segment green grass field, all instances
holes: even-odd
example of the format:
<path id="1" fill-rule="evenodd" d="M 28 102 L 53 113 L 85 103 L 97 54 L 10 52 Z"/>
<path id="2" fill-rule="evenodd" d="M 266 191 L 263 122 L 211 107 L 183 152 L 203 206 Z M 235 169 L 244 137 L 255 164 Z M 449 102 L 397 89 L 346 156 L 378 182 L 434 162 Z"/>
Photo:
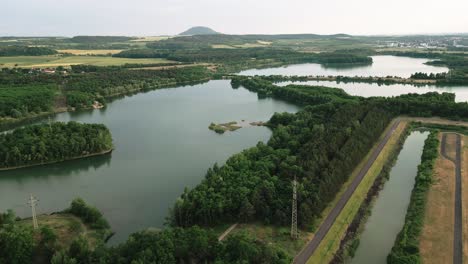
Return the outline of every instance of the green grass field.
<path id="1" fill-rule="evenodd" d="M 99 56 L 73 56 L 67 57 L 51 55 L 49 56 L 22 56 L 4 57 L 0 57 L 0 68 L 7 67 L 22 67 L 26 68 L 33 67 L 44 68 L 49 67 L 66 66 L 83 64 L 99 66 L 121 65 L 126 64 L 149 64 L 170 62 L 169 60 L 156 58 L 140 59 L 123 58 Z"/>

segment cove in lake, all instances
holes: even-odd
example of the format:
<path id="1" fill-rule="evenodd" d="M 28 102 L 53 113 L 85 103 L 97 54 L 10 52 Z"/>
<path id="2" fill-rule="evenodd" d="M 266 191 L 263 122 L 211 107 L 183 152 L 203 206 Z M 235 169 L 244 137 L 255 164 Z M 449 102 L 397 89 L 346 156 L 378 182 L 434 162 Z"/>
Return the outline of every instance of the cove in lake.
<path id="1" fill-rule="evenodd" d="M 437 73 L 448 72 L 448 68 L 444 67 L 439 67 L 423 64 L 429 60 L 427 59 L 413 58 L 396 56 L 378 55 L 380 56 L 372 56 L 373 62 L 371 65 L 359 65 L 347 67 L 332 67 L 314 63 L 298 64 L 281 67 L 260 69 L 252 69 L 243 71 L 238 74 L 251 76 L 258 75 L 278 75 L 295 76 L 293 75 L 306 76 L 310 75 L 319 76 L 339 76 L 376 76 L 380 77 L 391 76 L 395 76 L 408 78 L 412 74 L 417 72 L 432 73 Z"/>
<path id="2" fill-rule="evenodd" d="M 386 263 L 386 259 L 391 250 L 397 235 L 403 226 L 406 213 L 410 200 L 412 190 L 414 186 L 417 168 L 420 163 L 425 140 L 428 136 L 428 132 L 412 132 L 406 140 L 396 162 L 389 175 L 389 179 L 384 185 L 384 189 L 380 191 L 375 203 L 372 208 L 371 214 L 365 226 L 365 228 L 360 238 L 360 243 L 351 264 L 382 264 Z"/>
<path id="3" fill-rule="evenodd" d="M 26 217 L 32 215 L 26 201 L 30 193 L 39 198 L 38 213 L 49 213 L 67 208 L 73 198 L 80 197 L 102 211 L 116 233 L 109 243 L 114 244 L 125 240 L 129 234 L 150 227 L 162 227 L 169 209 L 186 187 L 193 187 L 202 181 L 208 168 L 216 162 L 222 164 L 230 156 L 254 145 L 259 141 L 268 141 L 272 131 L 265 127 L 247 127 L 220 136 L 207 128 L 211 122 L 220 123 L 244 119 L 248 121 L 266 121 L 276 112 L 296 112 L 298 107 L 284 102 L 272 99 L 259 100 L 256 93 L 250 92 L 243 88 L 232 89 L 229 80 L 220 80 L 192 86 L 157 90 L 146 93 L 142 93 L 109 103 L 105 109 L 56 114 L 52 121 L 76 121 L 86 123 L 104 123 L 112 131 L 115 148 L 112 154 L 49 165 L 27 168 L 11 171 L 0 172 L 0 211 L 14 209 L 20 217 Z"/>
<path id="4" fill-rule="evenodd" d="M 327 81 L 307 81 L 305 82 L 285 82 L 277 83 L 277 85 L 282 86 L 290 84 L 321 86 L 340 88 L 349 94 L 366 97 L 379 96 L 388 97 L 411 93 L 415 93 L 422 94 L 430 92 L 436 92 L 441 93 L 446 92 L 451 93 L 455 93 L 457 102 L 468 102 L 468 86 L 446 86 L 424 85 L 419 85 L 417 86 L 409 84 L 389 84 L 389 85 L 373 83 L 362 83 Z"/>

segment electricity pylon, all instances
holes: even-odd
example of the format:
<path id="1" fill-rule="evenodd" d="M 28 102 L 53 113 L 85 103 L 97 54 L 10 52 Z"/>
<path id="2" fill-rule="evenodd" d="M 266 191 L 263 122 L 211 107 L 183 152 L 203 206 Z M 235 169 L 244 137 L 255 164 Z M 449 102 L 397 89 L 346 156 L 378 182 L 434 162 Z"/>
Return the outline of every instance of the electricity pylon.
<path id="1" fill-rule="evenodd" d="M 297 221 L 297 185 L 296 176 L 294 176 L 293 185 L 293 189 L 292 208 L 292 212 L 291 231 L 291 237 L 292 239 L 296 239 L 298 238 Z"/>
<path id="2" fill-rule="evenodd" d="M 36 206 L 38 201 L 31 193 L 30 198 L 28 204 L 30 204 L 32 211 L 32 215 L 33 227 L 34 229 L 38 229 L 38 225 L 36 213 Z"/>

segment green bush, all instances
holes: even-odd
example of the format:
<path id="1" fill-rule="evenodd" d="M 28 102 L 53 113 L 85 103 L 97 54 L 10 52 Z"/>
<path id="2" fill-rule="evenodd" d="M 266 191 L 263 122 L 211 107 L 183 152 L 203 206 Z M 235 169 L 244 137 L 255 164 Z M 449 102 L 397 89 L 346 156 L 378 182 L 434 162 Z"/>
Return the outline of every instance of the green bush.
<path id="1" fill-rule="evenodd" d="M 82 198 L 77 198 L 72 201 L 71 207 L 66 211 L 80 218 L 87 224 L 94 228 L 99 229 L 107 229 L 110 227 L 107 221 L 103 217 L 99 210 L 97 208 L 87 205 Z"/>

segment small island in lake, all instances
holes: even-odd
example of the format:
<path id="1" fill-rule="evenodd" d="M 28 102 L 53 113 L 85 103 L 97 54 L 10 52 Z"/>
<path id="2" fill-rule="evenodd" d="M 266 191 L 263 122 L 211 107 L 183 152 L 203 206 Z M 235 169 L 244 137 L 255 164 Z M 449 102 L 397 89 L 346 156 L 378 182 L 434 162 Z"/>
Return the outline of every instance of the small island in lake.
<path id="1" fill-rule="evenodd" d="M 112 137 L 108 128 L 101 124 L 82 124 L 75 122 L 54 122 L 56 123 L 34 125 L 16 129 L 11 132 L 0 135 L 0 170 L 8 170 L 26 167 L 53 163 L 109 153 L 113 150 Z"/>
<path id="2" fill-rule="evenodd" d="M 244 120 L 240 121 L 242 122 L 233 121 L 226 123 L 222 123 L 218 124 L 212 123 L 209 125 L 209 129 L 214 131 L 219 134 L 222 134 L 227 131 L 234 131 L 239 129 L 243 127 L 256 126 L 264 126 L 265 122 L 260 121 L 254 122 L 247 122 Z"/>
<path id="3" fill-rule="evenodd" d="M 232 122 L 216 124 L 215 123 L 211 123 L 209 126 L 209 129 L 214 131 L 219 134 L 222 134 L 227 131 L 234 131 L 241 128 L 241 126 L 238 126 L 236 121 L 232 121 Z"/>

